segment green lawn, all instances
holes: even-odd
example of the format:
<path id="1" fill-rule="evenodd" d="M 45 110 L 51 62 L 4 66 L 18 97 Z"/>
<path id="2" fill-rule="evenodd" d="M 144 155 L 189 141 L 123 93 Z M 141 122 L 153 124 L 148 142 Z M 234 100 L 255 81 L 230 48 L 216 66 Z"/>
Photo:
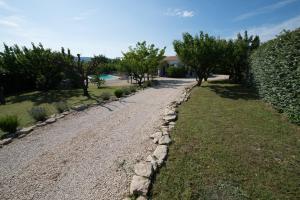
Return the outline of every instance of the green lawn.
<path id="1" fill-rule="evenodd" d="M 177 200 L 194 199 L 228 199 L 232 200 L 249 199 L 300 199 L 300 128 L 288 122 L 284 117 L 260 100 L 250 91 L 237 85 L 218 82 L 213 82 L 194 89 L 190 100 L 179 108 L 179 119 L 174 130 L 172 131 L 173 143 L 170 147 L 168 160 L 157 176 L 151 194 L 153 199 Z"/>
<path id="2" fill-rule="evenodd" d="M 6 98 L 8 104 L 4 105 L 0 105 L 0 116 L 10 115 L 14 114 L 18 116 L 20 120 L 20 126 L 26 126 L 32 124 L 35 120 L 29 115 L 28 110 L 35 106 L 44 106 L 47 110 L 48 114 L 50 115 L 57 112 L 54 106 L 55 102 L 63 101 L 67 102 L 70 107 L 75 105 L 82 104 L 88 104 L 95 103 L 96 101 L 103 92 L 108 92 L 112 94 L 116 89 L 121 87 L 103 87 L 99 89 L 94 85 L 89 86 L 90 99 L 82 95 L 83 92 L 82 89 L 66 90 L 53 90 L 46 92 L 37 92 L 39 91 L 34 92 L 24 93 L 18 95 L 12 96 Z"/>

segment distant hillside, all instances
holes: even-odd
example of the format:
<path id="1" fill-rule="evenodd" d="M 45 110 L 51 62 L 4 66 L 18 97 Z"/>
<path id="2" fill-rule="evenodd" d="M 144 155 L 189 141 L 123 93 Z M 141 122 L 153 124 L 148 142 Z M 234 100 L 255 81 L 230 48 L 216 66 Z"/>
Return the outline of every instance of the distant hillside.
<path id="1" fill-rule="evenodd" d="M 81 57 L 82 61 L 86 62 L 91 61 L 92 57 Z"/>

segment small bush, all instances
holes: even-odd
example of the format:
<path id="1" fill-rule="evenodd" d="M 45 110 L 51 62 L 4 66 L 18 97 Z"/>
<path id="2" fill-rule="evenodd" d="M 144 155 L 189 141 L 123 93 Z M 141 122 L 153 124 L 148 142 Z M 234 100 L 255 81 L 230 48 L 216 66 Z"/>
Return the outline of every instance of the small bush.
<path id="1" fill-rule="evenodd" d="M 42 121 L 46 119 L 47 117 L 47 113 L 44 107 L 40 107 L 36 106 L 37 107 L 32 107 L 30 111 L 29 112 L 30 115 L 37 121 Z"/>
<path id="2" fill-rule="evenodd" d="M 111 96 L 112 95 L 108 92 L 103 92 L 100 96 L 101 99 L 105 100 L 109 100 Z"/>
<path id="3" fill-rule="evenodd" d="M 117 89 L 117 91 L 116 89 L 114 93 L 117 98 L 119 98 L 123 96 L 123 90 L 121 89 Z"/>
<path id="4" fill-rule="evenodd" d="M 11 133 L 15 133 L 19 124 L 19 120 L 17 116 L 15 115 L 7 115 L 9 116 L 2 117 L 0 120 L 0 129 L 5 132 Z"/>
<path id="5" fill-rule="evenodd" d="M 129 89 L 131 93 L 135 93 L 137 91 L 137 87 L 135 86 L 130 86 Z"/>
<path id="6" fill-rule="evenodd" d="M 177 78 L 182 78 L 186 76 L 186 71 L 185 67 L 179 67 L 171 66 L 167 68 L 167 75 L 168 77 Z"/>
<path id="7" fill-rule="evenodd" d="M 151 87 L 152 86 L 152 82 L 150 81 L 145 81 L 142 86 L 144 88 Z"/>
<path id="8" fill-rule="evenodd" d="M 67 103 L 65 102 L 57 102 L 56 104 L 55 102 L 55 107 L 59 113 L 61 113 L 68 110 L 69 108 Z"/>
<path id="9" fill-rule="evenodd" d="M 124 95 L 128 95 L 131 94 L 131 90 L 127 87 L 124 87 L 122 88 L 123 92 Z"/>

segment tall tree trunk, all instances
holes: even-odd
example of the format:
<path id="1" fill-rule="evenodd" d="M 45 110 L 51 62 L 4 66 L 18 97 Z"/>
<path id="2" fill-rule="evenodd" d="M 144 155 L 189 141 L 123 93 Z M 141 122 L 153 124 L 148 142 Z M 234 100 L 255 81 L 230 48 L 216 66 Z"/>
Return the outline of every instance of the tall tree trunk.
<path id="1" fill-rule="evenodd" d="M 88 88 L 88 77 L 86 76 L 84 80 L 84 87 L 83 85 L 84 96 L 85 96 L 89 97 Z"/>
<path id="2" fill-rule="evenodd" d="M 81 62 L 80 54 L 77 54 L 78 59 L 77 62 L 77 66 L 81 74 L 80 73 L 81 77 L 81 82 L 83 91 L 83 95 L 85 96 L 89 96 L 88 89 L 88 78 L 84 71 L 84 69 Z"/>
<path id="3" fill-rule="evenodd" d="M 197 86 L 201 86 L 203 78 L 205 77 L 205 73 L 203 72 L 198 72 L 196 73 L 197 81 Z"/>
<path id="4" fill-rule="evenodd" d="M 4 93 L 4 88 L 2 85 L 0 88 L 0 104 L 1 104 L 5 105 L 6 103 Z"/>
<path id="5" fill-rule="evenodd" d="M 199 77 L 197 81 L 197 86 L 201 86 L 203 78 L 204 77 Z"/>

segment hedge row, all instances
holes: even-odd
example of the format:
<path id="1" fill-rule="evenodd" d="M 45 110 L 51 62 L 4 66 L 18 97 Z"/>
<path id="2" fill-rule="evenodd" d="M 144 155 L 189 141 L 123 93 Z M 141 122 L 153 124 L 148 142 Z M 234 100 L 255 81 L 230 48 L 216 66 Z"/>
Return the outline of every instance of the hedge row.
<path id="1" fill-rule="evenodd" d="M 167 69 L 167 75 L 168 77 L 177 78 L 183 78 L 185 77 L 187 72 L 185 68 L 186 67 L 181 67 L 169 66 Z"/>
<path id="2" fill-rule="evenodd" d="M 251 56 L 250 61 L 251 73 L 253 78 L 253 82 L 258 91 L 260 96 L 266 101 L 272 104 L 277 109 L 287 115 L 292 122 L 300 124 L 300 29 L 290 32 L 286 32 L 274 39 L 264 44 L 255 51 Z"/>

